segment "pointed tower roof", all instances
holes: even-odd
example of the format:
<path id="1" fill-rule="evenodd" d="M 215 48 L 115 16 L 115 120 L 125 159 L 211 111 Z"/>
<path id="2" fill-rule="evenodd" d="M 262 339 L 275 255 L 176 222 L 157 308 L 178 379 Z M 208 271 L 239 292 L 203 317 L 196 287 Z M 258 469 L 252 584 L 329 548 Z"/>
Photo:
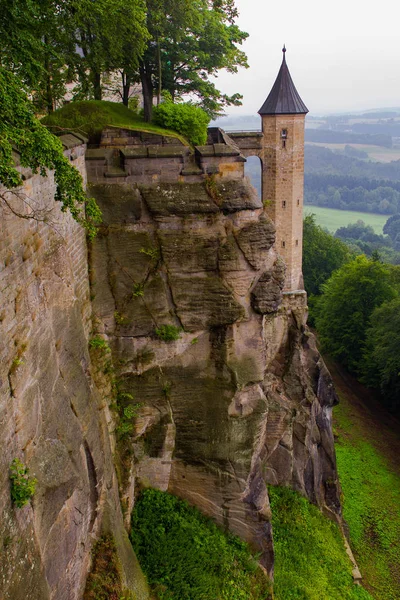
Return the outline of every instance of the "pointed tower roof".
<path id="1" fill-rule="evenodd" d="M 309 111 L 301 99 L 294 85 L 287 66 L 285 57 L 286 51 L 285 45 L 282 50 L 283 54 L 282 64 L 275 82 L 268 97 L 259 111 L 259 115 L 292 114 L 307 114 Z"/>

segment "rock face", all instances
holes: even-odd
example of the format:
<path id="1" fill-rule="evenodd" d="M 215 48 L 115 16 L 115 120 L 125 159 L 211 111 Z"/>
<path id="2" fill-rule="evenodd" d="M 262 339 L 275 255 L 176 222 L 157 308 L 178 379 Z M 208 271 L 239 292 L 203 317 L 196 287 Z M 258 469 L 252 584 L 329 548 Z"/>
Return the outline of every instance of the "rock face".
<path id="1" fill-rule="evenodd" d="M 271 575 L 273 570 L 273 549 L 267 484 L 292 486 L 333 516 L 340 513 L 330 410 L 337 400 L 330 379 L 306 327 L 306 293 L 283 293 L 284 265 L 274 248 L 275 230 L 249 183 L 212 184 L 197 183 L 143 186 L 134 191 L 121 184 L 95 185 L 90 188 L 105 213 L 105 221 L 101 236 L 92 244 L 91 261 L 94 294 L 93 307 L 99 331 L 109 337 L 119 384 L 129 402 L 139 406 L 132 439 L 128 479 L 123 493 L 130 508 L 134 500 L 133 493 L 138 487 L 151 485 L 183 497 L 248 541 L 261 555 L 261 562 Z M 179 339 L 164 341 L 155 333 L 163 324 L 181 329 Z"/>
<path id="2" fill-rule="evenodd" d="M 96 389 L 88 347 L 91 311 L 85 234 L 68 215 L 61 212 L 53 199 L 55 188 L 52 176 L 45 178 L 26 173 L 26 182 L 18 197 L 8 194 L 8 200 L 15 210 L 28 216 L 29 206 L 46 213 L 51 226 L 17 217 L 0 204 L 0 491 L 0 597 L 4 600 L 79 600 L 82 596 L 90 563 L 92 543 L 103 530 L 113 530 L 123 568 L 126 585 L 136 590 L 142 600 L 148 597 L 147 588 L 124 529 L 113 462 L 106 403 L 100 390 Z M 11 505 L 9 467 L 15 456 L 23 461 L 38 481 L 33 501 L 20 510 Z M 85 176 L 84 147 L 78 139 L 78 147 L 74 148 L 75 164 Z"/>
<path id="3" fill-rule="evenodd" d="M 0 467 L 0 597 L 5 600 L 79 600 L 83 594 L 93 543 L 101 533 L 113 532 L 126 584 L 138 600 L 148 600 L 150 595 L 125 531 L 137 489 L 151 485 L 185 498 L 251 544 L 270 576 L 273 572 L 273 550 L 268 485 L 286 485 L 296 489 L 333 516 L 340 514 L 330 411 L 336 399 L 329 376 L 306 327 L 306 298 L 303 292 L 283 293 L 284 265 L 274 248 L 275 230 L 251 185 L 238 178 L 243 165 L 236 155 L 218 171 L 220 179 L 197 173 L 193 182 L 136 186 L 99 175 L 92 156 L 94 178 L 90 190 L 103 209 L 104 223 L 88 254 L 85 238 L 77 224 L 54 204 L 54 180 L 27 173 L 22 195 L 8 198 L 17 212 L 28 215 L 26 201 L 49 216 L 51 226 L 15 216 L 1 204 L 0 267 Z M 33 500 L 25 508 L 15 509 L 10 498 L 9 466 L 15 456 L 25 462 L 39 482 Z M 85 176 L 84 145 L 69 139 L 66 154 Z M 107 339 L 112 351 L 103 357 L 100 350 L 87 350 L 91 331 Z M 116 441 L 119 426 L 112 409 L 116 388 L 128 435 Z M 218 161 L 218 142 L 214 142 L 212 160 Z"/>

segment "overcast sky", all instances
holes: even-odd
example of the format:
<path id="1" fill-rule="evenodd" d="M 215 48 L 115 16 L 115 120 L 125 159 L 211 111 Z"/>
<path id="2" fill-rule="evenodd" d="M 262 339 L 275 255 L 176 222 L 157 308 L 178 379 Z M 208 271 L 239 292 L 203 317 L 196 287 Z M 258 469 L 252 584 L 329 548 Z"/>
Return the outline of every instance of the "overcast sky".
<path id="1" fill-rule="evenodd" d="M 333 2 L 323 2 L 317 0 L 235 0 L 241 15 L 237 24 L 251 35 L 242 47 L 248 55 L 250 69 L 240 69 L 238 75 L 220 74 L 217 85 L 225 93 L 241 92 L 244 97 L 242 107 L 227 109 L 228 114 L 236 115 L 257 113 L 269 92 L 278 72 L 282 58 L 281 48 L 285 42 L 287 49 L 286 59 L 294 82 L 301 96 L 311 113 L 317 114 L 384 107 L 400 106 L 400 3 L 395 0 L 381 0 L 373 3 L 357 0 L 337 0 Z"/>

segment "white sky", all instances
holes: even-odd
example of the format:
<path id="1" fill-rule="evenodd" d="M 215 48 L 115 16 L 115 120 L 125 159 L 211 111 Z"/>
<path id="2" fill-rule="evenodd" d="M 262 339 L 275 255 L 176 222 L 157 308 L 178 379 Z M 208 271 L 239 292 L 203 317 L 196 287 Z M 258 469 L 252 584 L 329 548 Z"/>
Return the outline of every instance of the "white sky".
<path id="1" fill-rule="evenodd" d="M 229 115 L 256 114 L 269 93 L 279 69 L 282 58 L 281 48 L 285 42 L 287 49 L 286 58 L 293 80 L 300 95 L 312 114 L 400 106 L 400 2 L 393 0 L 382 0 L 369 3 L 368 0 L 337 0 L 333 2 L 314 0 L 235 0 L 241 16 L 237 24 L 251 35 L 242 46 L 248 56 L 250 69 L 240 69 L 234 76 L 221 71 L 216 84 L 224 93 L 241 92 L 244 97 L 242 107 L 227 109 Z"/>

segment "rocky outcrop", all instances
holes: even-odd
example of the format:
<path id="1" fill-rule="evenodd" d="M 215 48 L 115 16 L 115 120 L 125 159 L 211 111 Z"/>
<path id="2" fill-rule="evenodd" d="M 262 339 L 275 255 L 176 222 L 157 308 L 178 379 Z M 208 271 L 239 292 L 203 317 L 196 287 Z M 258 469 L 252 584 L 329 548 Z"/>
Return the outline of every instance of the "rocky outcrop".
<path id="1" fill-rule="evenodd" d="M 136 410 L 129 450 L 128 476 L 123 482 L 123 494 L 129 509 L 133 505 L 135 489 L 151 485 L 185 498 L 242 537 L 261 553 L 261 562 L 271 575 L 273 570 L 273 548 L 267 485 L 286 485 L 296 489 L 333 516 L 340 512 L 330 411 L 336 399 L 330 379 L 306 326 L 306 293 L 282 293 L 285 266 L 274 249 L 275 229 L 248 183 L 207 181 L 202 183 L 141 186 L 134 191 L 118 183 L 92 186 L 91 191 L 102 207 L 106 221 L 91 251 L 91 268 L 97 331 L 109 338 L 118 385 L 125 406 L 134 403 Z M 156 331 L 166 324 L 180 331 L 178 339 L 162 340 Z"/>

